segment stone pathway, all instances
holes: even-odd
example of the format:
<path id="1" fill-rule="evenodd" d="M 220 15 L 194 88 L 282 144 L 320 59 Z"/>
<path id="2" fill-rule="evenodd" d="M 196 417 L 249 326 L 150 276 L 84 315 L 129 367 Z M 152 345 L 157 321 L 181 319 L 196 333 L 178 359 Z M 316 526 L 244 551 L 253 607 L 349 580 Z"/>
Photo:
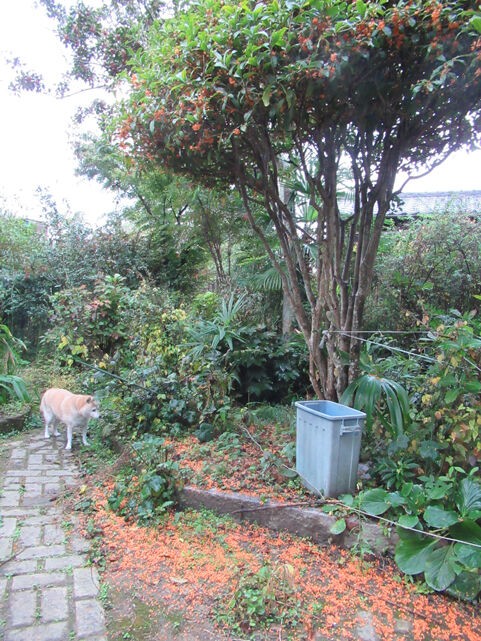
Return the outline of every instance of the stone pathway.
<path id="1" fill-rule="evenodd" d="M 24 434 L 14 441 L 0 445 L 4 450 L 1 455 L 0 480 L 2 487 L 0 499 L 0 638 L 7 641 L 106 641 L 104 614 L 99 597 L 99 580 L 96 569 L 88 565 L 87 558 L 89 542 L 78 535 L 74 515 L 63 513 L 61 500 L 56 501 L 65 491 L 79 485 L 79 477 L 73 454 L 63 449 L 64 438 L 45 440 L 41 431 Z"/>

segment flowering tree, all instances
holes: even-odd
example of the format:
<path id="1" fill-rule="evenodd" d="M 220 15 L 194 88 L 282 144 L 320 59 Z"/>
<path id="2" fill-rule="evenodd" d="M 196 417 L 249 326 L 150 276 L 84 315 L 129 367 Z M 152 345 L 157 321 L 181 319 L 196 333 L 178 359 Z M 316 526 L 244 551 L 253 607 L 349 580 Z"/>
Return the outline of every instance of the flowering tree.
<path id="1" fill-rule="evenodd" d="M 141 46 L 132 47 L 121 65 L 128 68 L 128 97 L 120 111 L 115 132 L 116 140 L 127 156 L 139 165 L 164 166 L 208 184 L 236 185 L 243 199 L 246 218 L 263 243 L 280 278 L 310 352 L 310 380 L 317 396 L 336 400 L 356 373 L 363 312 L 383 224 L 393 196 L 397 171 L 413 174 L 422 166 L 433 167 L 454 150 L 479 143 L 481 118 L 481 16 L 478 2 L 399 1 L 293 0 L 266 0 L 256 3 L 227 0 L 195 0 L 170 19 L 154 20 L 143 31 Z M 341 211 L 338 180 L 348 168 L 352 182 L 353 204 L 351 211 Z M 272 229 L 278 234 L 275 248 L 270 241 Z M 269 230 L 265 225 L 266 211 L 270 222 Z"/>

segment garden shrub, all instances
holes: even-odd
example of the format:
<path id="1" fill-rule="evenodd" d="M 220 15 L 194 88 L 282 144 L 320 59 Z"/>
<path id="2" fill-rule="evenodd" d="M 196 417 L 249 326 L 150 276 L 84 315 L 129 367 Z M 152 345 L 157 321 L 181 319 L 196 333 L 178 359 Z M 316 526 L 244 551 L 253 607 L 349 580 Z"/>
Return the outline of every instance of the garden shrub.
<path id="1" fill-rule="evenodd" d="M 416 389 L 418 401 L 415 411 L 415 423 L 419 426 L 417 448 L 423 458 L 434 457 L 441 470 L 450 465 L 457 465 L 467 469 L 481 461 L 481 338 L 479 338 L 479 324 L 475 322 L 472 314 L 465 315 L 452 311 L 450 315 L 436 318 L 429 322 L 432 329 L 428 335 L 430 347 L 435 356 Z"/>
<path id="2" fill-rule="evenodd" d="M 290 340 L 285 340 L 275 332 L 262 325 L 251 325 L 248 311 L 250 299 L 244 296 L 236 300 L 232 294 L 229 300 L 222 301 L 216 312 L 209 319 L 199 318 L 189 329 L 193 357 L 208 359 L 216 363 L 231 374 L 233 381 L 233 392 L 239 402 L 261 401 L 278 403 L 290 401 L 295 397 L 304 397 L 309 387 L 307 369 L 307 351 L 304 343 L 299 342 L 296 335 Z"/>
<path id="3" fill-rule="evenodd" d="M 361 492 L 355 497 L 349 496 L 341 497 L 345 505 L 373 516 L 382 516 L 398 524 L 397 531 L 400 541 L 396 544 L 395 559 L 401 571 L 408 575 L 422 576 L 429 587 L 436 591 L 446 591 L 454 596 L 469 600 L 475 599 L 481 592 L 481 483 L 477 477 L 478 468 L 473 468 L 468 475 L 461 468 L 451 467 L 444 476 L 421 476 L 415 480 L 400 481 L 399 490 L 391 491 L 381 488 L 372 489 Z M 347 526 L 343 517 L 336 523 L 335 532 L 340 534 Z M 335 511 L 336 507 L 331 505 L 326 510 Z"/>
<path id="4" fill-rule="evenodd" d="M 108 499 L 108 505 L 113 511 L 129 520 L 134 520 L 143 525 L 150 525 L 155 523 L 169 510 L 177 504 L 178 494 L 181 484 L 178 464 L 168 459 L 168 449 L 165 445 L 164 439 L 151 435 L 146 435 L 132 445 L 133 453 L 133 464 L 127 468 L 117 481 Z"/>
<path id="5" fill-rule="evenodd" d="M 411 220 L 406 228 L 387 231 L 382 238 L 380 250 L 376 262 L 375 275 L 371 293 L 366 305 L 365 329 L 412 329 L 412 314 L 419 318 L 423 316 L 423 305 L 445 313 L 452 309 L 456 309 L 463 313 L 479 308 L 479 301 L 476 297 L 481 290 L 481 219 L 460 212 L 447 210 Z"/>
<path id="6" fill-rule="evenodd" d="M 21 361 L 20 356 L 20 351 L 26 349 L 22 341 L 14 336 L 7 325 L 0 323 L 0 406 L 6 404 L 11 401 L 18 401 L 21 403 L 27 403 L 31 400 L 30 395 L 25 383 L 24 379 L 16 374 L 18 368 Z"/>
<path id="7" fill-rule="evenodd" d="M 124 283 L 124 278 L 117 274 L 100 279 L 90 291 L 85 285 L 62 290 L 51 297 L 53 311 L 51 317 L 51 327 L 42 338 L 44 348 L 54 348 L 54 352 L 59 361 L 69 366 L 73 365 L 77 359 L 86 360 L 100 359 L 105 354 L 112 356 L 127 338 L 127 328 L 123 319 L 124 309 L 128 306 L 130 290 Z"/>
<path id="8" fill-rule="evenodd" d="M 276 624 L 288 627 L 298 625 L 300 617 L 300 603 L 295 587 L 295 575 L 294 568 L 289 564 L 263 564 L 257 572 L 240 573 L 233 595 L 226 604 L 224 608 L 220 608 L 217 617 L 220 622 L 226 623 L 234 629 L 247 633 Z"/>

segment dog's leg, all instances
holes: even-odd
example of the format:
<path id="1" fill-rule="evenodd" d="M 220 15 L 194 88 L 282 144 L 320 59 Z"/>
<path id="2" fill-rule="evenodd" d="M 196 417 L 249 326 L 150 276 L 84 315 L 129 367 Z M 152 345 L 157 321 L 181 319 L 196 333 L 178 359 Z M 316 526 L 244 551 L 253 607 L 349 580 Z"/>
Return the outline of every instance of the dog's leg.
<path id="1" fill-rule="evenodd" d="M 44 409 L 41 409 L 45 425 L 44 438 L 45 436 L 45 439 L 51 438 L 50 437 L 49 427 L 52 422 L 54 418 L 53 414 Z"/>
<path id="2" fill-rule="evenodd" d="M 67 424 L 67 443 L 65 449 L 67 450 L 71 450 L 72 446 L 72 437 L 73 429 L 71 424 Z"/>
<path id="3" fill-rule="evenodd" d="M 82 442 L 84 446 L 88 446 L 89 444 L 88 440 L 87 439 L 87 432 L 88 426 L 89 425 L 85 424 L 82 429 Z"/>
<path id="4" fill-rule="evenodd" d="M 52 422 L 54 429 L 54 436 L 60 436 L 61 433 L 60 433 L 58 429 L 59 421 L 54 417 L 52 421 Z"/>

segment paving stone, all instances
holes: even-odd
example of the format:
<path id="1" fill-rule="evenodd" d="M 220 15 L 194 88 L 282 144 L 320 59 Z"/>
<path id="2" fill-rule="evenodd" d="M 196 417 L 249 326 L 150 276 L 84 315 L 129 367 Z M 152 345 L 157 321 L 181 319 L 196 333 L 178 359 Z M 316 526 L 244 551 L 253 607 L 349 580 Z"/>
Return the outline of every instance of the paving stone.
<path id="1" fill-rule="evenodd" d="M 64 555 L 65 553 L 65 545 L 53 545 L 47 546 L 43 545 L 41 546 L 37 546 L 33 548 L 25 548 L 22 552 L 16 556 L 19 560 L 23 560 L 35 558 L 45 558 Z"/>
<path id="2" fill-rule="evenodd" d="M 85 566 L 86 558 L 79 555 L 68 555 L 50 558 L 45 558 L 45 570 L 49 571 L 53 570 L 57 570 L 69 568 L 81 567 Z"/>
<path id="3" fill-rule="evenodd" d="M 19 561 L 14 558 L 10 561 L 3 564 L 0 568 L 0 574 L 7 576 L 14 576 L 32 573 L 36 572 L 38 564 L 37 560 Z"/>
<path id="4" fill-rule="evenodd" d="M 67 641 L 74 638 L 79 641 L 107 641 L 103 608 L 97 597 L 99 580 L 96 569 L 85 566 L 90 543 L 73 530 L 72 535 L 61 526 L 66 517 L 61 502 L 56 503 L 55 498 L 68 487 L 78 485 L 79 474 L 73 454 L 64 452 L 61 440 L 45 440 L 40 430 L 38 434 L 28 434 L 9 448 L 9 458 L 4 457 L 3 486 L 0 503 L 3 520 L 0 524 L 0 560 L 5 561 L 0 566 L 0 640 L 5 641 Z M 77 523 L 74 515 L 68 515 L 68 520 Z"/>
<path id="5" fill-rule="evenodd" d="M 18 626 L 29 626 L 33 624 L 36 618 L 37 602 L 37 594 L 35 590 L 23 590 L 16 592 L 12 592 L 9 597 L 8 602 L 8 616 L 7 621 L 9 625 L 13 627 Z"/>
<path id="6" fill-rule="evenodd" d="M 5 473 L 6 476 L 12 478 L 18 478 L 22 479 L 25 477 L 25 473 L 20 472 L 22 471 L 17 470 L 8 469 Z M 36 471 L 29 471 L 29 476 L 40 476 L 42 471 L 38 470 Z"/>
<path id="7" fill-rule="evenodd" d="M 33 516 L 29 517 L 29 524 L 39 526 L 51 524 L 53 522 L 61 519 L 62 515 L 62 511 L 54 506 L 49 509 L 47 514 L 42 514 L 37 516 Z"/>
<path id="8" fill-rule="evenodd" d="M 56 623 L 51 623 L 13 630 L 7 630 L 4 641 L 67 641 L 69 637 L 68 625 L 67 622 L 54 622 Z"/>
<path id="9" fill-rule="evenodd" d="M 39 513 L 39 509 L 35 509 L 35 506 L 29 507 L 27 510 L 25 506 L 21 506 L 15 507 L 2 508 L 2 515 L 10 517 L 17 517 L 24 518 L 27 513 L 29 517 Z"/>
<path id="10" fill-rule="evenodd" d="M 29 470 L 34 471 L 38 470 L 43 471 L 49 470 L 53 468 L 52 467 L 51 464 L 47 463 L 34 463 L 36 464 L 29 465 Z"/>
<path id="11" fill-rule="evenodd" d="M 12 556 L 13 552 L 13 542 L 12 538 L 8 537 L 9 538 L 0 538 L 0 562 L 4 562 L 4 561 Z"/>
<path id="12" fill-rule="evenodd" d="M 35 453 L 37 454 L 29 454 L 28 457 L 27 462 L 29 469 L 34 469 L 34 466 L 43 463 L 43 455 L 41 454 Z"/>
<path id="13" fill-rule="evenodd" d="M 94 567 L 89 567 L 85 568 L 81 568 L 75 569 L 73 573 L 74 585 L 74 598 L 78 599 L 86 597 L 93 597 L 97 596 L 99 588 L 99 579 L 97 571 Z"/>
<path id="14" fill-rule="evenodd" d="M 47 622 L 67 620 L 69 616 L 67 591 L 67 587 L 50 587 L 42 590 L 41 595 L 41 608 L 40 610 L 42 622 Z"/>
<path id="15" fill-rule="evenodd" d="M 80 638 L 90 637 L 93 635 L 103 634 L 105 630 L 105 622 L 103 610 L 98 601 L 93 599 L 84 600 L 76 601 L 75 605 L 76 609 L 76 626 L 77 636 Z"/>
<path id="16" fill-rule="evenodd" d="M 70 539 L 70 547 L 73 552 L 82 553 L 87 553 L 91 547 L 91 543 L 86 539 L 82 537 L 73 535 Z"/>
<path id="17" fill-rule="evenodd" d="M 18 479 L 11 477 L 13 478 L 5 478 L 3 485 L 3 491 L 16 489 L 17 491 L 22 485 L 22 483 L 17 480 Z"/>
<path id="18" fill-rule="evenodd" d="M 55 477 L 55 476 L 60 478 L 78 475 L 76 471 L 72 470 L 62 470 L 58 469 L 60 470 L 49 470 L 46 472 L 46 476 L 49 477 Z"/>
<path id="19" fill-rule="evenodd" d="M 0 524 L 0 537 L 5 537 L 13 535 L 16 529 L 17 525 L 17 518 L 5 517 L 7 518 L 3 518 Z"/>
<path id="20" fill-rule="evenodd" d="M 50 586 L 54 586 L 65 585 L 68 581 L 67 575 L 63 572 L 37 572 L 13 577 L 12 582 L 12 590 L 23 590 L 28 588 Z"/>
<path id="21" fill-rule="evenodd" d="M 64 529 L 60 525 L 56 524 L 48 524 L 44 526 L 43 535 L 43 542 L 45 545 L 60 544 L 65 543 L 66 538 Z"/>
<path id="22" fill-rule="evenodd" d="M 24 497 L 22 503 L 23 507 L 48 506 L 51 501 L 51 497 L 46 497 L 39 494 L 37 495 L 29 496 Z"/>
<path id="23" fill-rule="evenodd" d="M 27 456 L 27 452 L 26 448 L 22 447 L 17 447 L 13 449 L 12 448 L 11 454 L 12 455 L 10 455 L 12 459 L 22 459 L 26 457 Z"/>
<path id="24" fill-rule="evenodd" d="M 50 495 L 58 494 L 60 489 L 57 483 L 44 483 L 44 493 Z"/>
<path id="25" fill-rule="evenodd" d="M 14 490 L 12 491 L 5 491 L 0 498 L 0 507 L 18 507 L 21 495 L 19 490 Z"/>
<path id="26" fill-rule="evenodd" d="M 42 531 L 38 526 L 30 526 L 22 525 L 21 530 L 20 528 L 19 545 L 26 547 L 38 546 L 40 543 Z"/>

